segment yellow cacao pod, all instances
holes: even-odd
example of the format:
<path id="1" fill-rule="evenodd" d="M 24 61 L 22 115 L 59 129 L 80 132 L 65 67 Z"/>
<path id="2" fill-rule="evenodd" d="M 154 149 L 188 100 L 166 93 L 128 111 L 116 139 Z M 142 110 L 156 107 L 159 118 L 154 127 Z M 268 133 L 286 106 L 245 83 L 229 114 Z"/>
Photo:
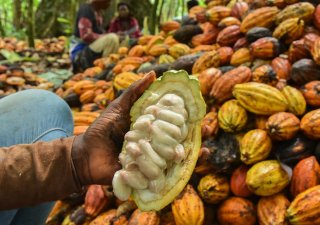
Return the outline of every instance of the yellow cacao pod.
<path id="1" fill-rule="evenodd" d="M 269 155 L 272 148 L 272 144 L 271 139 L 268 135 L 266 131 L 259 129 L 254 129 L 256 130 L 252 130 L 245 134 L 240 143 L 240 149 L 241 161 L 248 165 L 261 161 L 267 158 Z"/>
<path id="2" fill-rule="evenodd" d="M 204 206 L 202 201 L 196 192 L 191 185 L 187 185 L 181 194 L 173 201 L 172 206 L 172 210 L 174 218 L 175 221 L 177 225 L 202 225 L 204 220 Z"/>
<path id="3" fill-rule="evenodd" d="M 229 182 L 227 178 L 220 175 L 212 174 L 208 174 L 200 180 L 200 182 L 198 186 L 198 191 L 202 199 L 206 202 L 211 204 L 215 204 L 220 202 L 228 197 L 230 191 Z"/>
<path id="4" fill-rule="evenodd" d="M 258 163 L 251 167 L 247 173 L 246 182 L 248 189 L 257 195 L 262 196 L 270 196 L 280 192 L 289 184 L 289 177 L 286 171 L 284 170 L 279 162 L 275 160 L 267 160 Z"/>
<path id="5" fill-rule="evenodd" d="M 248 118 L 246 110 L 239 104 L 237 100 L 230 100 L 223 104 L 218 113 L 218 117 L 219 125 L 224 131 L 229 132 L 237 132 L 242 130 L 245 126 Z"/>
<path id="6" fill-rule="evenodd" d="M 233 93 L 234 96 L 245 109 L 253 113 L 260 115 L 271 115 L 277 112 L 282 112 L 287 110 L 287 101 L 279 90 L 266 84 L 253 82 L 238 84 L 234 86 Z"/>

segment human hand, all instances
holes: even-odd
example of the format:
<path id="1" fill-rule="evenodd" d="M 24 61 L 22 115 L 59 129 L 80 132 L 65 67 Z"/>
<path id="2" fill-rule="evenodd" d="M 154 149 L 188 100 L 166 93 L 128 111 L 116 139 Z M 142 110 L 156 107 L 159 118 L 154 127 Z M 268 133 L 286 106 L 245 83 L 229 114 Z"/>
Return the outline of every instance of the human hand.
<path id="1" fill-rule="evenodd" d="M 75 138 L 72 150 L 72 159 L 81 185 L 96 184 L 104 184 L 111 185 L 114 173 L 121 168 L 118 158 L 123 142 L 125 133 L 129 130 L 131 121 L 130 120 L 130 110 L 133 104 L 143 93 L 156 78 L 155 72 L 151 72 L 142 79 L 136 82 L 130 87 L 119 97 L 111 103 L 101 115 L 88 129 L 85 133 Z"/>

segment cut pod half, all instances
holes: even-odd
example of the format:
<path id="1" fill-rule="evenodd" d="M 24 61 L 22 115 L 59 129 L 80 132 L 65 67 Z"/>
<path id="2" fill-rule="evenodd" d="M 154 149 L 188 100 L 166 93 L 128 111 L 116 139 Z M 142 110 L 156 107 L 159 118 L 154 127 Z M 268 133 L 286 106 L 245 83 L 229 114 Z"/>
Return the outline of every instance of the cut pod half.
<path id="1" fill-rule="evenodd" d="M 154 81 L 139 99 L 135 103 L 131 109 L 131 126 L 130 130 L 126 135 L 121 154 L 120 160 L 122 163 L 123 169 L 117 172 L 114 178 L 113 183 L 115 195 L 122 200 L 126 200 L 129 193 L 139 208 L 144 211 L 155 210 L 160 210 L 172 202 L 175 198 L 183 189 L 188 182 L 195 167 L 201 144 L 201 122 L 206 112 L 206 105 L 202 97 L 198 80 L 184 71 L 168 71 L 161 77 Z M 130 186 L 130 180 L 126 180 L 126 174 L 133 172 L 130 170 L 139 170 L 149 182 L 148 188 L 137 188 Z M 136 158 L 127 149 L 131 150 L 132 142 L 138 143 L 138 147 L 141 154 Z M 129 185 L 129 189 L 122 188 L 118 185 Z M 138 166 L 130 166 L 126 162 L 135 164 Z M 146 122 L 145 118 L 153 118 L 153 119 Z M 122 190 L 127 190 L 127 193 L 120 193 Z M 145 126 L 141 125 L 145 121 Z M 137 135 L 132 135 L 134 131 Z M 157 158 L 161 156 L 161 161 Z"/>

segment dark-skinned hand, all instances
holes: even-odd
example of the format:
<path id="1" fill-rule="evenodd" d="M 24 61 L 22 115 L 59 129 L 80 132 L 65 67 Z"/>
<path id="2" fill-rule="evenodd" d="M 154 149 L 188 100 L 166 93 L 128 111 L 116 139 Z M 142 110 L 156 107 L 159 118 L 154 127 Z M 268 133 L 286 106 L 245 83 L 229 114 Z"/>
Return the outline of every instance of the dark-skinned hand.
<path id="1" fill-rule="evenodd" d="M 130 109 L 134 103 L 143 93 L 156 78 L 155 72 L 151 72 L 143 77 L 144 78 L 136 82 L 132 85 L 120 96 L 109 105 L 100 116 L 87 130 L 84 134 L 76 137 L 72 149 L 72 159 L 81 185 L 96 184 L 102 184 L 111 185 L 114 173 L 121 168 L 118 160 L 118 156 L 121 151 L 122 145 L 124 140 L 124 136 L 130 127 Z"/>

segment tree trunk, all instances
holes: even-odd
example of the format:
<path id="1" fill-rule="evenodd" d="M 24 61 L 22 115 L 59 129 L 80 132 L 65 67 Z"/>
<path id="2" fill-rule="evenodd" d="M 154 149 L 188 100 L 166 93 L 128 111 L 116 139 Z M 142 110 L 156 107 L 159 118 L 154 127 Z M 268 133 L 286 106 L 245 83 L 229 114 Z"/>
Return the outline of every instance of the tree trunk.
<path id="1" fill-rule="evenodd" d="M 21 22 L 22 15 L 21 4 L 21 0 L 14 0 L 13 3 L 13 26 L 14 26 L 16 30 L 18 30 L 22 28 L 22 20 Z"/>
<path id="2" fill-rule="evenodd" d="M 149 29 L 151 34 L 155 34 L 156 29 L 157 13 L 157 9 L 159 4 L 159 0 L 155 0 L 154 4 L 152 8 L 152 13 L 150 17 L 151 18 L 149 22 Z"/>
<path id="3" fill-rule="evenodd" d="M 28 18 L 28 42 L 30 47 L 34 47 L 34 17 L 33 4 L 33 0 L 28 0 L 28 6 L 27 10 Z"/>

